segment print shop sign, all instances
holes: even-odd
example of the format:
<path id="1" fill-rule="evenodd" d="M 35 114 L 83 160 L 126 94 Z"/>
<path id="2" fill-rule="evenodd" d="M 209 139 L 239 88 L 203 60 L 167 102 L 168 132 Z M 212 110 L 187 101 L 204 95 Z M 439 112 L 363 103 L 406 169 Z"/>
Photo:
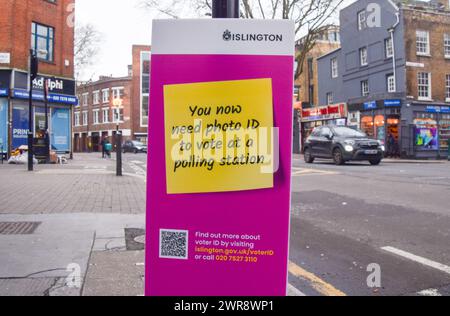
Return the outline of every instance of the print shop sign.
<path id="1" fill-rule="evenodd" d="M 294 25 L 292 21 L 218 20 L 157 20 L 153 24 L 151 95 L 149 139 L 147 206 L 146 295 L 159 296 L 285 296 L 287 287 L 290 198 L 290 183 L 293 106 Z M 280 34 L 275 36 L 249 36 L 252 34 Z"/>

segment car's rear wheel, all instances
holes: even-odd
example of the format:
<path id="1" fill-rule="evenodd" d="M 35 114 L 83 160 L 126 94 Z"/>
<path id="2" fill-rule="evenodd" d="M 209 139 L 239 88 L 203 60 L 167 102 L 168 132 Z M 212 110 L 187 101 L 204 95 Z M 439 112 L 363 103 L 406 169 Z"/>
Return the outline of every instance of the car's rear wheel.
<path id="1" fill-rule="evenodd" d="M 376 166 L 380 164 L 381 163 L 381 159 L 374 159 L 369 161 L 371 165 Z"/>
<path id="2" fill-rule="evenodd" d="M 341 165 L 345 164 L 345 161 L 342 152 L 339 148 L 336 148 L 333 152 L 333 159 L 336 165 Z"/>
<path id="3" fill-rule="evenodd" d="M 313 163 L 315 158 L 313 157 L 310 149 L 306 149 L 304 154 L 304 158 L 305 162 L 309 164 Z"/>

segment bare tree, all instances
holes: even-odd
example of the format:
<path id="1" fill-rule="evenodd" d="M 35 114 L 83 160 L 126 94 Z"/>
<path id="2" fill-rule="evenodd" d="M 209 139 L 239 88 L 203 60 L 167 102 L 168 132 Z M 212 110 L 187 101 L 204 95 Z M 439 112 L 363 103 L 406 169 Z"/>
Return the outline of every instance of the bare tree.
<path id="1" fill-rule="evenodd" d="M 314 46 L 318 37 L 332 25 L 332 19 L 344 0 L 241 0 L 241 18 L 254 19 L 289 19 L 295 21 L 295 28 L 296 38 L 301 40 L 300 49 L 296 56 L 297 64 L 296 75 L 296 79 L 303 73 L 303 66 L 308 54 Z M 212 0 L 172 0 L 168 1 L 148 0 L 141 0 L 142 6 L 166 16 L 177 19 L 181 17 L 196 17 L 211 16 Z"/>
<path id="2" fill-rule="evenodd" d="M 101 35 L 92 24 L 86 24 L 84 25 L 77 25 L 75 29 L 75 35 L 74 52 L 75 60 L 74 64 L 75 70 L 75 77 L 78 79 L 82 75 L 86 68 L 90 66 L 94 63 L 95 59 L 99 52 L 100 46 Z"/>

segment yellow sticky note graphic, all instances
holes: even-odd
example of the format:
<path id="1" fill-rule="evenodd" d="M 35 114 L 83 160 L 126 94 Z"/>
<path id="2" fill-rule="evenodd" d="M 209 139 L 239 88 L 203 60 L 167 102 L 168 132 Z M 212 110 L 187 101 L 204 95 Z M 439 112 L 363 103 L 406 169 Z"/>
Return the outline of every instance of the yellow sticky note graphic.
<path id="1" fill-rule="evenodd" d="M 273 99 L 271 79 L 243 80 L 170 85 L 164 86 L 165 135 L 166 173 L 168 194 L 225 192 L 272 188 L 274 183 L 272 166 L 274 162 L 273 147 Z"/>

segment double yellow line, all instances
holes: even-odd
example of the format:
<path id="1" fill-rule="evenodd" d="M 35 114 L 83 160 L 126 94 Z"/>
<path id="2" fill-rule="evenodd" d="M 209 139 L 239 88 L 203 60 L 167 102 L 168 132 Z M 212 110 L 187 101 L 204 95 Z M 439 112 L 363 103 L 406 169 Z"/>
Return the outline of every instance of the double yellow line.
<path id="1" fill-rule="evenodd" d="M 294 276 L 305 280 L 309 282 L 313 289 L 325 296 L 347 296 L 347 295 L 330 284 L 321 279 L 312 273 L 308 272 L 291 261 L 289 263 L 289 272 Z"/>

